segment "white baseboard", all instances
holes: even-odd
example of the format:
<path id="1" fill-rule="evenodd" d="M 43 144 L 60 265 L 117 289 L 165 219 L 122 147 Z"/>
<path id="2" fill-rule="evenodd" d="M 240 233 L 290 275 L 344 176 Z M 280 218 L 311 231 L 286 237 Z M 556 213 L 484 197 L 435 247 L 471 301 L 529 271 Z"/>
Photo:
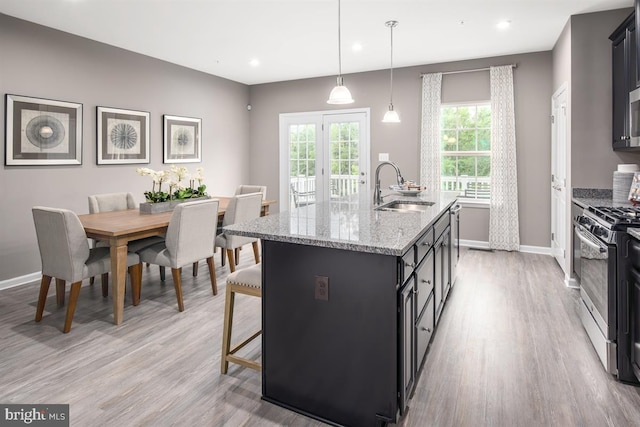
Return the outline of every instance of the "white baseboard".
<path id="1" fill-rule="evenodd" d="M 542 247 L 526 245 L 521 245 L 519 251 L 521 252 L 547 255 L 551 255 L 551 247 Z M 483 249 L 489 250 L 489 243 L 485 241 L 466 240 L 460 239 L 460 246 L 472 248 Z"/>
<path id="2" fill-rule="evenodd" d="M 580 289 L 580 288 L 579 284 L 575 278 L 571 277 L 569 278 L 565 278 L 564 282 L 566 287 L 574 289 Z"/>
<path id="3" fill-rule="evenodd" d="M 41 276 L 41 272 L 35 272 L 30 274 L 29 274 L 9 279 L 0 281 L 0 290 L 6 289 L 27 284 L 36 281 L 40 280 Z"/>
<path id="4" fill-rule="evenodd" d="M 460 239 L 458 244 L 462 247 L 476 248 L 481 249 L 489 249 L 489 245 L 488 242 L 484 241 L 466 240 Z"/>

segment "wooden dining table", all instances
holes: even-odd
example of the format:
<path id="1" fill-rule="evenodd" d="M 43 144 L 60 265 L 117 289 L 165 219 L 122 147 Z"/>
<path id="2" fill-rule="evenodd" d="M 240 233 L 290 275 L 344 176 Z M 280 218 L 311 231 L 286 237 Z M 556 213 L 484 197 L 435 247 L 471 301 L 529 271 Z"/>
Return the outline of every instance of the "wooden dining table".
<path id="1" fill-rule="evenodd" d="M 146 214 L 140 213 L 139 209 L 130 209 L 88 214 L 78 215 L 87 235 L 87 237 L 108 242 L 110 249 L 114 322 L 117 326 L 123 322 L 124 300 L 127 265 L 127 250 L 128 242 L 152 236 L 163 235 L 165 234 L 172 215 L 172 211 L 153 214 Z M 231 197 L 211 197 L 219 200 L 218 223 L 222 221 Z M 270 206 L 277 202 L 274 200 L 262 200 L 261 216 L 268 215 Z"/>

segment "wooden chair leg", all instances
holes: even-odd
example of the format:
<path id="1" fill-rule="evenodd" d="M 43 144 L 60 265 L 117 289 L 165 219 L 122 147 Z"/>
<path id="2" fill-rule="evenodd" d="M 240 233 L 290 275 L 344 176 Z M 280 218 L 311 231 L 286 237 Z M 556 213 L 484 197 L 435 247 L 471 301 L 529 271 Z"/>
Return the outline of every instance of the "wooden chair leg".
<path id="1" fill-rule="evenodd" d="M 239 252 L 240 248 L 236 248 L 234 252 L 235 260 L 235 265 L 237 266 L 239 263 L 240 254 Z"/>
<path id="2" fill-rule="evenodd" d="M 101 275 L 101 276 L 102 296 L 106 298 L 107 296 L 108 298 L 109 287 L 108 289 L 109 283 L 109 273 L 105 273 Z"/>
<path id="3" fill-rule="evenodd" d="M 70 296 L 63 331 L 64 333 L 68 333 L 70 331 L 72 322 L 78 299 L 82 282 L 83 281 L 74 282 L 71 286 Z"/>
<path id="4" fill-rule="evenodd" d="M 172 268 L 172 273 L 178 306 L 180 312 L 184 311 L 183 297 L 182 293 L 181 280 L 181 268 Z"/>
<path id="5" fill-rule="evenodd" d="M 221 264 L 224 268 L 225 265 L 225 261 L 226 259 L 225 250 L 223 248 L 219 248 L 221 249 Z"/>
<path id="6" fill-rule="evenodd" d="M 215 266 L 213 256 L 206 259 L 208 265 L 211 283 L 213 293 L 214 297 L 218 293 Z"/>
<path id="7" fill-rule="evenodd" d="M 40 322 L 42 318 L 47 296 L 52 277 L 50 276 L 43 275 L 41 279 L 41 284 L 37 306 L 35 321 Z"/>
<path id="8" fill-rule="evenodd" d="M 165 276 L 165 267 L 161 266 L 159 266 L 160 280 L 164 282 L 166 277 Z"/>
<path id="9" fill-rule="evenodd" d="M 236 264 L 234 258 L 234 250 L 230 249 L 227 249 L 226 251 L 228 260 L 229 262 L 229 266 L 230 272 L 234 272 Z"/>
<path id="10" fill-rule="evenodd" d="M 193 277 L 197 277 L 198 273 L 199 262 L 194 262 L 193 265 Z"/>
<path id="11" fill-rule="evenodd" d="M 227 374 L 229 364 L 227 357 L 230 351 L 230 346 L 232 331 L 234 301 L 235 293 L 231 289 L 232 285 L 227 284 L 226 288 L 225 307 L 224 316 L 223 335 L 221 361 L 221 374 Z"/>
<path id="12" fill-rule="evenodd" d="M 141 290 L 142 267 L 142 263 L 139 263 L 132 266 L 128 269 L 131 280 L 132 298 L 132 302 L 134 306 L 139 305 Z"/>
<path id="13" fill-rule="evenodd" d="M 252 245 L 255 263 L 258 264 L 260 261 L 259 249 L 257 240 L 251 243 L 253 244 Z"/>
<path id="14" fill-rule="evenodd" d="M 60 306 L 64 306 L 65 302 L 66 282 L 63 280 L 55 278 L 56 286 L 56 297 L 57 305 Z"/>
<path id="15" fill-rule="evenodd" d="M 93 285 L 95 281 L 95 277 L 93 275 L 90 279 L 90 285 Z"/>

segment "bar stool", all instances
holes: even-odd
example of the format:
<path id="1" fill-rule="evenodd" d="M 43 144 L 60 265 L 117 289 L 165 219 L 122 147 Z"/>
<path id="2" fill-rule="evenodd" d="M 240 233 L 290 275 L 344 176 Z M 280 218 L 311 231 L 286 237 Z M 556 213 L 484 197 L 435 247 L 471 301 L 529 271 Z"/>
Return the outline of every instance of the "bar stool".
<path id="1" fill-rule="evenodd" d="M 257 297 L 261 297 L 261 264 L 257 264 L 250 267 L 238 270 L 228 275 L 226 283 L 226 292 L 223 335 L 221 361 L 221 374 L 227 374 L 229 362 L 236 363 L 255 370 L 261 371 L 261 363 L 237 356 L 235 353 L 260 335 L 262 331 L 259 330 L 245 340 L 231 348 L 231 342 L 235 294 L 238 293 Z"/>

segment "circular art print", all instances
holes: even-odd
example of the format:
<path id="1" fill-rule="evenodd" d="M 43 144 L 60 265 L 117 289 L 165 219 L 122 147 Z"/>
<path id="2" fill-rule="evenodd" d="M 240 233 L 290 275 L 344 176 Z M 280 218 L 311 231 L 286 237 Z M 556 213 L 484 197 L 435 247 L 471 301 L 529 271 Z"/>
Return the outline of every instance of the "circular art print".
<path id="1" fill-rule="evenodd" d="M 138 133 L 134 127 L 127 123 L 118 123 L 112 128 L 110 136 L 111 143 L 116 147 L 123 150 L 129 149 L 133 148 L 136 144 L 138 140 Z"/>
<path id="2" fill-rule="evenodd" d="M 51 149 L 58 146 L 64 141 L 65 135 L 65 128 L 61 121 L 56 118 L 49 115 L 40 115 L 31 119 L 27 124 L 25 128 L 25 136 L 32 145 L 41 149 Z"/>

